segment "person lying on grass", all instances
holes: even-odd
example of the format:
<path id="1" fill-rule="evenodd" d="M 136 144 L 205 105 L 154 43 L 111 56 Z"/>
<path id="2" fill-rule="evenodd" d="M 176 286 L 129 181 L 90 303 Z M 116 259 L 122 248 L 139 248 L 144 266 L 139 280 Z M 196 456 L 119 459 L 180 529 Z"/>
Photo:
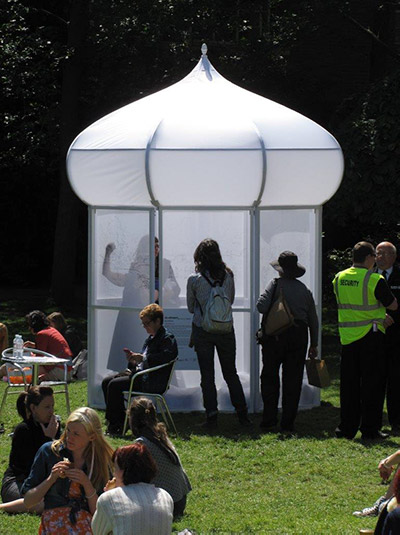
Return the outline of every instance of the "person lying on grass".
<path id="1" fill-rule="evenodd" d="M 394 495 L 394 478 L 389 485 L 387 491 L 383 496 L 379 497 L 371 507 L 367 507 L 359 511 L 355 511 L 352 515 L 359 517 L 371 517 L 378 516 L 388 500 Z M 379 474 L 383 481 L 388 481 L 395 466 L 396 468 L 396 476 L 398 472 L 398 466 L 400 462 L 400 450 L 396 451 L 396 452 L 381 460 L 378 465 Z"/>

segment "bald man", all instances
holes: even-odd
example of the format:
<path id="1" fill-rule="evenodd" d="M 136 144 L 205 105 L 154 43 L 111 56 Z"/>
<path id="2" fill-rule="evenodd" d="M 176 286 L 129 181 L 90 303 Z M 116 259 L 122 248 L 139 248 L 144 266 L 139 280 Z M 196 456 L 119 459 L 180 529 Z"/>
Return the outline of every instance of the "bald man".
<path id="1" fill-rule="evenodd" d="M 392 429 L 393 434 L 400 434 L 400 311 L 387 310 L 387 314 L 389 314 L 393 320 L 393 324 L 386 328 L 385 345 L 385 350 L 387 369 L 387 375 L 386 398 L 388 418 Z M 397 253 L 396 248 L 391 242 L 383 241 L 376 248 L 376 266 L 375 271 L 381 274 L 385 277 L 392 292 L 400 303 L 400 266 L 396 264 Z"/>

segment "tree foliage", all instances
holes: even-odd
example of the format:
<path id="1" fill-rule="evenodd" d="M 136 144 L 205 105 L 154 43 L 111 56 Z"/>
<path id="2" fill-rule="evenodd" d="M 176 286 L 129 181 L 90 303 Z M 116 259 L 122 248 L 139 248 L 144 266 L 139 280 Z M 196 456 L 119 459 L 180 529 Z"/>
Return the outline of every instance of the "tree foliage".
<path id="1" fill-rule="evenodd" d="M 344 231 L 345 241 L 338 239 L 339 244 L 349 245 L 367 236 L 376 241 L 386 238 L 397 241 L 399 228 L 397 213 L 400 193 L 400 182 L 398 178 L 400 174 L 400 107 L 398 99 L 400 88 L 400 69 L 393 74 L 374 84 L 367 93 L 355 96 L 348 100 L 339 111 L 337 120 L 340 120 L 336 134 L 345 154 L 345 175 L 340 189 L 325 208 L 325 214 L 331 225 Z"/>
<path id="2" fill-rule="evenodd" d="M 67 42 L 71 33 L 72 11 L 78 0 L 3 0 L 0 4 L 1 39 L 0 56 L 3 102 L 0 136 L 0 168 L 4 182 L 1 209 L 9 225 L 3 244 L 9 255 L 0 265 L 0 275 L 4 281 L 25 282 L 49 281 L 51 271 L 56 219 L 70 210 L 62 201 L 68 198 L 63 188 L 59 207 L 60 170 L 64 165 L 65 148 L 77 133 L 92 122 L 119 107 L 167 86 L 181 79 L 198 61 L 202 42 L 208 43 L 210 59 L 222 75 L 239 85 L 290 107 L 312 118 L 335 133 L 345 150 L 347 167 L 344 185 L 326 210 L 326 235 L 332 235 L 335 228 L 359 221 L 368 226 L 371 205 L 369 193 L 379 188 L 380 206 L 384 205 L 384 190 L 396 186 L 395 181 L 397 147 L 389 148 L 396 141 L 396 115 L 389 111 L 395 90 L 394 77 L 387 78 L 383 100 L 378 85 L 364 97 L 360 96 L 387 66 L 388 51 L 380 44 L 388 33 L 391 3 L 374 0 L 303 0 L 233 0 L 84 0 L 88 8 L 85 44 L 80 51 Z M 61 242 L 56 250 L 70 254 L 77 243 L 80 274 L 85 277 L 86 239 L 85 207 L 79 202 L 76 219 L 80 226 L 79 234 L 55 239 Z M 78 61 L 81 75 L 73 77 L 77 103 L 70 115 L 69 127 L 65 128 L 65 98 L 61 95 L 66 73 Z M 389 213 L 379 209 L 379 224 L 384 225 Z M 349 199 L 358 200 L 355 211 Z M 344 100 L 340 113 L 334 111 Z M 23 255 L 24 261 L 14 260 Z M 393 195 L 388 206 L 393 206 Z"/>

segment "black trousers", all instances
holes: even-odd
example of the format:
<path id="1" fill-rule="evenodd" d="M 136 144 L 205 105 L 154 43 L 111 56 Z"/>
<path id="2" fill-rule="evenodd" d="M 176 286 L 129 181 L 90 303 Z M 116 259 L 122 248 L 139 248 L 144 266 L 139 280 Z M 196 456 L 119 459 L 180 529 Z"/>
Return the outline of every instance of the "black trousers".
<path id="1" fill-rule="evenodd" d="M 371 329 L 364 337 L 350 344 L 342 346 L 340 381 L 340 408 L 341 420 L 339 428 L 348 438 L 354 438 L 359 428 L 364 433 L 373 435 L 379 430 L 381 426 L 385 387 L 385 335 L 379 331 L 374 333 Z"/>
<path id="2" fill-rule="evenodd" d="M 122 427 L 125 419 L 125 406 L 123 392 L 129 390 L 132 374 L 123 375 L 123 373 L 119 373 L 119 374 L 106 377 L 102 382 L 102 388 L 104 397 L 106 404 L 106 418 L 111 425 L 117 427 Z M 140 381 L 141 377 L 139 377 L 135 380 L 134 389 L 138 391 L 143 391 L 142 381 Z"/>
<path id="3" fill-rule="evenodd" d="M 261 374 L 261 392 L 264 405 L 263 418 L 263 423 L 266 427 L 275 426 L 278 422 L 278 405 L 280 390 L 280 381 L 279 372 L 282 365 L 282 406 L 281 429 L 292 429 L 297 413 L 301 392 L 308 341 L 308 326 L 302 322 L 296 324 L 280 335 L 267 337 L 262 347 L 263 368 Z"/>
<path id="4" fill-rule="evenodd" d="M 400 354 L 400 333 L 398 330 L 392 331 L 390 326 L 387 330 L 385 337 L 386 372 L 386 395 L 387 411 L 389 422 L 392 427 L 400 428 Z"/>
<path id="5" fill-rule="evenodd" d="M 236 343 L 234 331 L 227 334 L 215 334 L 206 332 L 200 327 L 192 325 L 192 338 L 199 364 L 201 376 L 201 385 L 203 397 L 203 403 L 208 416 L 216 414 L 218 409 L 217 394 L 215 382 L 214 353 L 216 348 L 224 379 L 228 386 L 231 402 L 237 412 L 243 412 L 247 411 L 247 406 L 241 382 L 237 373 L 235 360 L 236 358 Z"/>

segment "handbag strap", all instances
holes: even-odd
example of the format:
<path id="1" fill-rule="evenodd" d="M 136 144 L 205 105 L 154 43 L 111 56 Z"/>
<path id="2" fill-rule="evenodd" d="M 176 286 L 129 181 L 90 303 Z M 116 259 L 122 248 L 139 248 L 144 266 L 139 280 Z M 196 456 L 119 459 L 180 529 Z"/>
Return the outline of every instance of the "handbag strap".
<path id="1" fill-rule="evenodd" d="M 262 317 L 261 325 L 264 326 L 265 323 L 269 313 L 272 307 L 274 300 L 275 295 L 278 285 L 278 283 L 279 279 L 275 278 L 274 279 L 274 283 L 272 291 L 270 304 L 268 308 L 267 312 L 264 313 Z"/>

